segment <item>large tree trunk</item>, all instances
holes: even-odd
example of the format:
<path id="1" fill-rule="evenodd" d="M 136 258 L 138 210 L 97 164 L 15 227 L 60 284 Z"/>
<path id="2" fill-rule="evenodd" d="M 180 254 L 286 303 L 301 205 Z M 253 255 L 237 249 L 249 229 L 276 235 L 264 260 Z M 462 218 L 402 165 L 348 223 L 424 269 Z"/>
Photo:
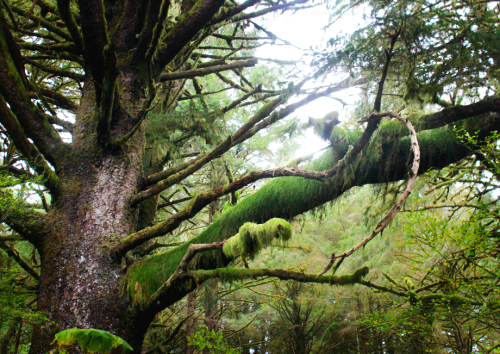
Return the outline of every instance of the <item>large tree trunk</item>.
<path id="1" fill-rule="evenodd" d="M 31 353 L 46 353 L 56 332 L 73 327 L 102 329 L 118 335 L 131 344 L 139 352 L 144 333 L 149 323 L 139 324 L 138 313 L 130 304 L 123 286 L 124 265 L 110 257 L 110 249 L 120 240 L 136 230 L 137 214 L 128 201 L 134 194 L 142 176 L 143 133 L 137 133 L 124 149 L 118 153 L 95 148 L 95 128 L 90 124 L 95 102 L 91 94 L 82 100 L 74 136 L 74 143 L 78 148 L 59 174 L 63 183 L 61 196 L 54 200 L 48 215 L 46 228 L 47 232 L 40 246 L 42 265 L 39 288 L 38 307 L 58 328 L 43 327 L 36 337 L 31 348 Z"/>

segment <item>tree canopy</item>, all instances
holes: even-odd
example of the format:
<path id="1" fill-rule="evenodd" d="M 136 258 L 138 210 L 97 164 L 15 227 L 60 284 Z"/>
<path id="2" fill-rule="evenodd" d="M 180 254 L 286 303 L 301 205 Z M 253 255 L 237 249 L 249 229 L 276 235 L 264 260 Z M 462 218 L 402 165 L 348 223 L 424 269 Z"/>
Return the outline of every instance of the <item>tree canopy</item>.
<path id="1" fill-rule="evenodd" d="M 31 353 L 47 353 L 58 329 L 93 329 L 112 332 L 140 353 L 147 328 L 161 311 L 175 304 L 203 284 L 215 278 L 228 282 L 267 277 L 342 286 L 357 284 L 407 299 L 413 305 L 429 306 L 445 302 L 473 305 L 478 301 L 445 287 L 433 294 L 386 276 L 390 286 L 367 279 L 370 269 L 365 263 L 347 269 L 350 259 L 384 231 L 411 196 L 418 175 L 452 165 L 450 173 L 436 174 L 434 181 L 440 188 L 472 183 L 471 170 L 479 183 L 498 176 L 496 146 L 500 104 L 497 94 L 499 74 L 498 4 L 493 1 L 339 1 L 329 4 L 332 22 L 326 28 L 334 29 L 336 21 L 350 11 L 364 12 L 365 23 L 352 33 L 332 33 L 328 46 L 311 50 L 311 74 L 305 74 L 297 62 L 257 57 L 257 49 L 264 45 L 290 45 L 260 23 L 266 14 L 304 11 L 318 5 L 311 1 L 129 0 L 124 1 L 6 0 L 0 1 L 0 209 L 2 261 L 9 270 L 5 290 L 12 294 L 21 289 L 22 296 L 8 298 L 3 344 L 6 349 L 16 333 L 18 349 L 24 320 L 33 322 Z M 248 262 L 255 259 L 264 248 L 291 240 L 293 219 L 337 199 L 355 186 L 401 182 L 400 195 L 390 207 L 376 215 L 378 222 L 355 244 L 333 249 L 321 272 L 309 273 L 282 268 L 249 268 Z M 272 169 L 257 169 L 264 154 L 287 158 L 286 150 L 296 146 L 295 135 L 310 127 L 330 145 L 318 159 L 305 156 Z M 310 118 L 302 126 L 294 115 L 299 108 L 354 87 L 362 91 L 355 108 Z M 469 217 L 467 229 L 477 228 L 477 243 L 488 259 L 497 257 L 485 237 L 497 234 L 494 202 Z M 456 267 L 479 269 L 467 245 L 457 247 Z M 483 193 L 491 198 L 496 187 L 486 183 L 467 200 L 478 208 Z M 295 307 L 298 289 L 292 286 L 287 293 Z M 415 239 L 436 251 L 438 241 Z M 184 318 L 172 335 L 190 319 Z M 277 145 L 286 152 L 273 152 Z M 277 306 L 283 314 L 288 306 Z"/>

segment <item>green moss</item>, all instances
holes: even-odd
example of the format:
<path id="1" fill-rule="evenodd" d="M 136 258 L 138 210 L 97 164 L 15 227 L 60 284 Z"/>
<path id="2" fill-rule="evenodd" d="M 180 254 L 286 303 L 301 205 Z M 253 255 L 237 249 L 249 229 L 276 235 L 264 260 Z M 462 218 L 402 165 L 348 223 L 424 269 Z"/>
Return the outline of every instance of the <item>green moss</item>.
<path id="1" fill-rule="evenodd" d="M 205 270 L 189 271 L 189 275 L 194 279 L 197 284 L 201 284 L 205 281 L 212 278 L 218 278 L 223 281 L 227 282 L 231 282 L 249 279 L 254 279 L 265 276 L 270 277 L 275 277 L 282 280 L 294 280 L 302 282 L 317 283 L 335 285 L 351 285 L 361 283 L 363 279 L 369 272 L 369 268 L 365 266 L 357 270 L 352 274 L 348 275 L 336 276 L 325 275 L 318 277 L 317 274 L 311 274 L 307 273 L 286 271 L 281 269 L 273 270 L 260 268 L 260 269 L 223 268 L 212 270 Z"/>
<path id="2" fill-rule="evenodd" d="M 431 295 L 426 295 L 419 298 L 418 304 L 422 304 L 424 306 L 436 305 L 437 306 L 448 306 L 465 305 L 470 304 L 471 301 L 468 299 L 459 295 L 453 295 L 433 294 L 429 294 Z"/>
<path id="3" fill-rule="evenodd" d="M 353 274 L 349 275 L 338 276 L 333 276 L 331 282 L 335 284 L 342 285 L 346 285 L 359 283 L 362 281 L 363 277 L 367 275 L 369 272 L 369 267 L 365 266 L 356 270 Z"/>
<path id="4" fill-rule="evenodd" d="M 336 141 L 332 134 L 334 130 L 334 126 L 339 123 L 338 117 L 339 113 L 335 111 L 328 113 L 323 118 L 319 119 L 313 118 L 309 118 L 308 122 L 303 125 L 303 129 L 306 129 L 312 127 L 315 133 L 319 136 L 324 140 Z"/>
<path id="5" fill-rule="evenodd" d="M 190 244 L 219 242 L 228 237 L 236 234 L 241 226 L 247 222 L 264 223 L 270 219 L 278 217 L 287 220 L 323 204 L 339 196 L 352 186 L 396 180 L 407 177 L 406 166 L 410 149 L 410 138 L 391 139 L 389 131 L 396 133 L 397 123 L 401 124 L 401 129 L 406 129 L 400 122 L 392 123 L 386 128 L 386 123 L 380 128 L 388 133 L 383 132 L 371 142 L 355 170 L 355 179 L 350 181 L 349 186 L 335 179 L 324 182 L 294 177 L 277 178 L 268 182 L 255 193 L 245 198 L 234 207 L 223 214 L 201 234 L 190 241 L 168 252 L 134 264 L 128 269 L 127 278 L 131 295 L 134 291 L 133 282 L 141 283 L 140 291 L 147 295 L 155 292 L 173 273 Z M 419 132 L 418 139 L 422 153 L 420 171 L 424 172 L 432 167 L 439 168 L 466 156 L 470 151 L 459 142 L 452 128 L 442 128 Z M 327 151 L 319 158 L 308 164 L 305 168 L 318 171 L 327 170 L 345 156 L 349 146 L 357 141 L 362 132 L 343 130 L 339 127 L 335 127 L 336 135 L 345 137 L 336 144 L 335 148 Z M 211 269 L 225 265 L 221 251 L 204 252 L 197 264 L 198 269 Z M 470 119 L 468 128 L 471 132 L 481 127 Z M 387 136 L 387 140 L 381 137 Z"/>
<path id="6" fill-rule="evenodd" d="M 277 218 L 273 218 L 265 223 L 260 225 L 253 223 L 244 223 L 239 230 L 239 233 L 228 239 L 224 245 L 223 250 L 224 254 L 229 258 L 235 259 L 236 257 L 240 256 L 245 259 L 254 259 L 257 254 L 264 248 L 271 245 L 274 241 L 278 240 L 282 242 L 288 241 L 292 235 L 292 229 L 290 224 L 285 220 Z"/>

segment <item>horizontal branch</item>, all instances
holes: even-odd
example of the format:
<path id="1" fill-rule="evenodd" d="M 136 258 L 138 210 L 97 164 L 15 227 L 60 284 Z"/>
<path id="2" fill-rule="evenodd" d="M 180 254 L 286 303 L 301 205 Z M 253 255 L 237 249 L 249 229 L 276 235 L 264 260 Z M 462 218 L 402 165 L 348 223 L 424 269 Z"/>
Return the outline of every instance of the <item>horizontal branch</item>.
<path id="1" fill-rule="evenodd" d="M 25 62 L 46 72 L 60 77 L 65 77 L 80 82 L 84 82 L 85 80 L 85 75 L 76 73 L 71 71 L 58 68 L 49 67 L 45 65 L 39 63 L 34 60 L 24 59 Z"/>
<path id="2" fill-rule="evenodd" d="M 170 73 L 161 75 L 159 79 L 160 82 L 170 81 L 174 80 L 204 76 L 211 74 L 234 69 L 238 68 L 242 68 L 254 66 L 258 63 L 258 59 L 251 59 L 251 60 L 235 62 L 230 64 L 213 66 L 204 68 L 191 70 L 187 71 Z"/>
<path id="3" fill-rule="evenodd" d="M 71 42 L 58 43 L 43 45 L 45 44 L 38 44 L 31 42 L 16 41 L 17 45 L 22 49 L 34 51 L 38 51 L 44 53 L 52 53 L 50 52 L 57 53 L 66 52 L 76 54 L 78 54 L 78 52 L 75 45 Z"/>
<path id="4" fill-rule="evenodd" d="M 262 179 L 284 177 L 302 177 L 308 179 L 324 180 L 327 174 L 324 172 L 310 171 L 284 167 L 262 171 L 253 172 L 246 176 L 223 187 L 201 193 L 194 197 L 190 203 L 180 211 L 164 221 L 130 235 L 122 241 L 118 247 L 113 251 L 116 258 L 122 256 L 127 252 L 153 238 L 164 235 L 174 230 L 183 222 L 193 217 L 206 206 L 223 196 L 237 191 L 250 184 Z"/>
<path id="5" fill-rule="evenodd" d="M 283 280 L 295 280 L 301 282 L 317 283 L 335 285 L 349 285 L 361 283 L 363 277 L 369 273 L 369 267 L 362 267 L 352 274 L 351 275 L 335 276 L 324 276 L 318 277 L 317 274 L 311 274 L 300 272 L 296 272 L 279 269 L 241 269 L 221 268 L 213 270 L 196 270 L 187 272 L 192 277 L 200 284 L 205 281 L 212 278 L 218 278 L 222 280 L 231 281 L 250 279 L 254 279 L 262 277 L 274 277 Z"/>
<path id="6" fill-rule="evenodd" d="M 239 281 L 249 279 L 255 279 L 265 277 L 271 277 L 283 280 L 295 280 L 301 282 L 317 283 L 335 285 L 341 286 L 346 285 L 361 284 L 364 278 L 369 272 L 369 267 L 362 267 L 354 272 L 353 274 L 340 276 L 323 276 L 318 278 L 317 274 L 311 274 L 300 272 L 289 271 L 281 269 L 248 269 L 220 268 L 212 270 L 189 270 L 177 273 L 161 286 L 148 300 L 144 307 L 144 311 L 153 313 L 164 307 L 175 298 L 180 289 L 191 291 L 204 282 L 209 279 L 218 278 L 224 281 Z"/>

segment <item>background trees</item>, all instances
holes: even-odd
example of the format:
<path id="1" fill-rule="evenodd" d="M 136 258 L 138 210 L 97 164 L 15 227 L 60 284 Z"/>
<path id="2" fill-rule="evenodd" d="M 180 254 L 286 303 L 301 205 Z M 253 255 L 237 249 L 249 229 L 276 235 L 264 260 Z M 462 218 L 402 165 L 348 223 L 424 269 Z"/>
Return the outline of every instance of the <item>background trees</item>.
<path id="1" fill-rule="evenodd" d="M 264 41 L 284 43 L 258 23 L 259 17 L 274 11 L 298 10 L 313 5 L 303 0 L 286 3 L 250 0 L 242 3 L 215 1 L 79 1 L 2 1 L 0 8 L 0 117 L 3 161 L 0 196 L 3 259 L 9 272 L 8 292 L 24 292 L 9 303 L 8 324 L 2 327 L 5 348 L 20 348 L 22 327 L 34 303 L 48 321 L 33 321 L 32 352 L 47 352 L 56 327 L 93 327 L 117 333 L 139 351 L 147 328 L 161 310 L 174 305 L 208 279 L 221 278 L 205 296 L 205 321 L 221 318 L 219 298 L 210 300 L 207 294 L 228 293 L 224 281 L 268 277 L 345 285 L 357 283 L 392 294 L 415 312 L 419 306 L 444 307 L 446 302 L 469 309 L 469 315 L 479 311 L 480 295 L 494 302 L 487 289 L 494 288 L 491 264 L 497 244 L 487 242 L 496 231 L 494 186 L 484 182 L 496 175 L 496 137 L 491 132 L 498 129 L 497 66 L 498 7 L 493 3 L 444 2 L 336 3 L 332 19 L 353 6 L 363 6 L 369 16 L 366 25 L 352 34 L 332 37 L 331 46 L 315 54 L 313 77 L 284 77 L 282 67 L 257 65 L 255 50 Z M 428 256 L 425 252 L 443 253 L 442 239 L 446 238 L 445 260 L 436 261 L 439 271 L 407 282 L 395 276 L 363 279 L 369 268 L 381 266 L 367 256 L 335 257 L 357 244 L 346 239 L 328 248 L 335 275 L 316 276 L 329 261 L 325 258 L 312 275 L 299 270 L 245 267 L 256 256 L 257 242 L 283 236 L 289 227 L 281 221 L 257 227 L 237 253 L 222 252 L 223 241 L 237 234 L 245 222 L 264 224 L 275 217 L 289 220 L 338 198 L 355 186 L 396 181 L 406 178 L 411 145 L 405 125 L 389 118 L 399 116 L 410 119 L 416 128 L 421 155 L 420 172 L 442 168 L 474 154 L 477 159 L 464 162 L 435 180 L 449 189 L 453 182 L 471 184 L 472 171 L 479 167 L 485 175 L 473 177 L 484 185 L 456 193 L 468 195 L 475 218 L 449 219 L 450 226 L 470 230 L 469 244 L 451 243 L 454 235 L 429 234 L 428 239 L 414 238 L 412 247 L 423 250 L 412 258 Z M 363 87 L 363 98 L 343 123 L 333 114 L 311 122 L 331 147 L 319 158 L 304 166 L 256 171 L 257 161 L 276 141 L 290 149 L 299 121 L 288 118 L 300 107 L 351 87 Z M 356 350 L 395 350 L 402 342 L 399 326 L 381 334 L 369 323 L 356 326 Z M 151 332 L 151 351 L 186 346 L 179 337 L 195 311 L 193 300 L 185 316 L 174 310 L 164 318 L 177 324 L 155 323 L 169 331 L 158 336 Z M 454 315 L 442 321 L 458 352 L 483 345 L 480 335 L 461 335 L 470 317 Z M 347 307 L 370 312 L 393 305 L 376 301 L 368 292 L 355 294 Z M 481 282 L 482 292 L 473 296 L 464 289 L 472 271 Z M 340 343 L 327 334 L 309 341 L 315 347 L 333 348 Z M 423 338 L 430 327 L 420 322 L 404 324 Z M 312 79 L 337 74 L 336 82 L 326 86 Z M 319 314 L 316 329 L 333 332 L 339 324 L 325 329 Z M 248 187 L 265 178 L 274 178 L 254 191 Z M 280 331 L 264 321 L 259 325 L 269 333 Z M 494 318 L 494 307 L 485 306 L 484 318 Z M 337 310 L 343 322 L 351 322 L 351 314 Z M 464 140 L 459 128 L 474 138 Z M 356 128 L 353 120 L 363 118 Z M 361 241 L 365 232 L 355 235 Z"/>

